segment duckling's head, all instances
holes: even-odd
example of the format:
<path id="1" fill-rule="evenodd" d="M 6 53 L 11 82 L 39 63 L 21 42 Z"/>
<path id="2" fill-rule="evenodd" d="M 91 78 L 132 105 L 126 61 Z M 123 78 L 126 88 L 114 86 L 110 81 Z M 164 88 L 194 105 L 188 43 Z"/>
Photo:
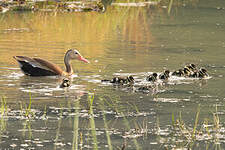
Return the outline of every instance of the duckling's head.
<path id="1" fill-rule="evenodd" d="M 133 75 L 132 77 L 131 75 L 127 77 L 128 81 L 130 82 L 134 82 L 134 80 Z"/>
<path id="2" fill-rule="evenodd" d="M 192 63 L 189 65 L 194 69 L 196 69 L 196 65 Z"/>
<path id="3" fill-rule="evenodd" d="M 164 73 L 167 75 L 169 75 L 170 71 L 169 70 L 165 70 Z"/>
<path id="4" fill-rule="evenodd" d="M 207 70 L 204 68 L 199 69 L 204 73 L 207 73 Z"/>
<path id="5" fill-rule="evenodd" d="M 153 75 L 153 77 L 157 78 L 158 74 L 156 73 L 151 74 Z"/>

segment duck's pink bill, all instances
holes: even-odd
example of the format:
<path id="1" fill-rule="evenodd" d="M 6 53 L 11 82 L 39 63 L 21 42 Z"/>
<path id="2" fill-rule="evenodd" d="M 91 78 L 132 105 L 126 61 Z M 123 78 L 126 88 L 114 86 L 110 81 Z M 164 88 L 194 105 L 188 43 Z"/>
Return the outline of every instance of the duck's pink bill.
<path id="1" fill-rule="evenodd" d="M 81 56 L 80 56 L 79 60 L 84 61 L 82 62 L 91 63 L 89 61 Z"/>

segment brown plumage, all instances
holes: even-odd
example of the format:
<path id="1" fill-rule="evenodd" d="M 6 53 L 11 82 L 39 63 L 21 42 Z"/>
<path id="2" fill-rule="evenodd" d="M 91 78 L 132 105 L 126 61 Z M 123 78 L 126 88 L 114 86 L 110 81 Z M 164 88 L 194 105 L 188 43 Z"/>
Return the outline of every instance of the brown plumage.
<path id="1" fill-rule="evenodd" d="M 66 71 L 64 71 L 58 66 L 46 60 L 39 58 L 32 58 L 24 56 L 14 56 L 14 60 L 15 58 L 19 64 L 21 69 L 25 75 L 36 76 L 54 76 L 58 75 L 63 76 L 68 76 L 73 74 L 73 70 L 71 65 L 70 60 L 75 59 L 89 63 L 86 59 L 82 57 L 78 51 L 74 49 L 71 49 L 67 51 L 64 58 L 64 62 L 66 67 Z"/>

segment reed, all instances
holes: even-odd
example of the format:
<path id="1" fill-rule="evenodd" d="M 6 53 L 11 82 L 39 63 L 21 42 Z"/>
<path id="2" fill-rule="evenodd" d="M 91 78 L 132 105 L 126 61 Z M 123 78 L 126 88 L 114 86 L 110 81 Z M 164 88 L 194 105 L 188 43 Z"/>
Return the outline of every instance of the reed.
<path id="1" fill-rule="evenodd" d="M 79 132 L 79 110 L 77 109 L 76 110 L 75 109 L 76 115 L 74 117 L 74 121 L 73 125 L 74 123 L 73 130 L 73 137 L 72 150 L 78 150 L 78 146 Z M 80 106 L 80 105 L 79 101 L 75 101 L 74 105 L 76 106 L 74 107 L 79 108 Z M 81 144 L 80 143 L 81 147 L 83 143 L 83 139 L 82 136 L 80 136 L 80 140 Z"/>
<path id="2" fill-rule="evenodd" d="M 93 107 L 94 95 L 93 93 L 89 93 L 88 97 L 89 107 L 89 111 L 90 117 L 89 121 L 91 130 L 91 133 L 93 141 L 94 149 L 97 150 L 98 148 L 98 144 L 96 130 L 94 116 Z"/>
<path id="3" fill-rule="evenodd" d="M 5 116 L 8 111 L 8 109 L 6 99 L 3 95 L 1 101 L 1 116 L 3 119 L 4 114 Z"/>
<path id="4" fill-rule="evenodd" d="M 33 117 L 34 115 L 31 110 L 32 99 L 31 98 L 31 93 L 29 93 L 29 103 L 27 107 L 25 104 L 25 115 L 28 119 L 32 113 Z"/>
<path id="5" fill-rule="evenodd" d="M 173 134 L 171 134 L 177 138 L 185 138 L 184 143 L 182 147 L 191 148 L 195 145 L 195 143 L 199 142 L 199 139 L 202 139 L 201 140 L 205 138 L 205 141 L 210 141 L 210 142 L 214 141 L 215 143 L 215 148 L 218 149 L 218 147 L 217 147 L 221 137 L 218 135 L 222 135 L 221 130 L 220 117 L 219 119 L 217 107 L 214 109 L 216 109 L 214 113 L 212 113 L 212 119 L 208 118 L 205 118 L 203 122 L 204 123 L 200 123 L 200 104 L 197 109 L 195 117 L 195 121 L 192 127 L 185 124 L 185 123 L 182 118 L 181 113 L 180 113 L 178 118 L 176 121 L 174 114 L 172 114 L 172 128 Z M 176 137 L 178 135 L 181 135 L 181 137 Z M 206 143 L 206 147 L 208 147 L 207 145 Z"/>

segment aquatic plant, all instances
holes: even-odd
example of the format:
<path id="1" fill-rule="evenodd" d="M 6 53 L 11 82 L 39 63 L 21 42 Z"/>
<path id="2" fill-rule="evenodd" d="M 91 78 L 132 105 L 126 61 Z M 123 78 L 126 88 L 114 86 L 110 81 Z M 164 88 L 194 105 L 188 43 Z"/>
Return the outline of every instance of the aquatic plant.
<path id="1" fill-rule="evenodd" d="M 1 116 L 3 119 L 3 116 L 7 113 L 8 109 L 6 100 L 4 96 L 3 96 L 1 100 Z"/>
<path id="2" fill-rule="evenodd" d="M 183 141 L 183 143 L 182 147 L 190 148 L 198 141 L 213 141 L 216 143 L 215 144 L 220 142 L 220 138 L 223 138 L 222 134 L 223 130 L 221 127 L 219 119 L 217 107 L 216 106 L 216 111 L 213 113 L 212 124 L 209 123 L 209 118 L 205 118 L 203 122 L 204 123 L 199 123 L 200 117 L 200 106 L 199 106 L 196 113 L 195 120 L 193 127 L 189 126 L 191 125 L 186 125 L 186 124 L 182 118 L 182 116 L 180 112 L 179 114 L 179 118 L 177 119 L 176 120 L 174 114 L 172 114 L 172 131 L 171 135 L 173 135 L 177 140 L 175 141 Z M 180 147 L 181 145 L 177 146 Z"/>
<path id="3" fill-rule="evenodd" d="M 92 140 L 93 138 L 94 149 L 98 149 L 98 145 L 96 144 L 98 144 L 97 140 L 95 123 L 94 119 L 93 104 L 94 99 L 94 95 L 93 93 L 89 93 L 88 97 L 89 107 L 90 121 L 89 119 L 90 123 L 91 130 Z"/>
<path id="4" fill-rule="evenodd" d="M 78 150 L 78 145 L 79 133 L 78 135 L 79 131 L 79 110 L 77 109 L 75 110 L 76 114 L 74 117 L 74 121 L 73 125 L 74 123 L 73 130 L 73 139 L 72 146 L 72 150 Z M 80 134 L 80 144 L 81 148 L 79 149 L 82 149 L 83 141 L 83 137 L 81 132 Z M 79 108 L 80 104 L 79 105 L 79 101 L 75 101 L 74 105 L 78 108 Z"/>

